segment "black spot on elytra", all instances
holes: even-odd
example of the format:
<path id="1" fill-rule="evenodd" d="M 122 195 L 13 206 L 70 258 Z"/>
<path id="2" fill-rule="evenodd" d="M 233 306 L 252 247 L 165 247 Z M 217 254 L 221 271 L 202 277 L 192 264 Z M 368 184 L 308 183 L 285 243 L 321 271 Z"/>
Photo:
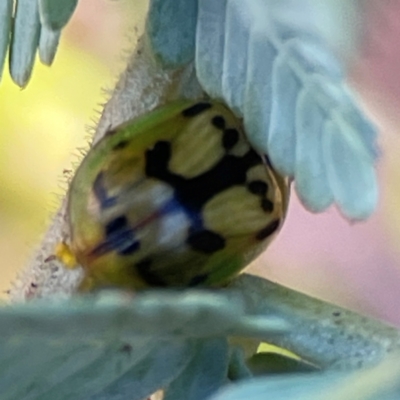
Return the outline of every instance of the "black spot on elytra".
<path id="1" fill-rule="evenodd" d="M 222 142 L 223 146 L 226 150 L 230 150 L 231 149 L 238 143 L 239 139 L 239 132 L 235 129 L 225 129 L 223 133 L 223 137 Z"/>
<path id="2" fill-rule="evenodd" d="M 277 219 L 268 224 L 268 225 L 260 230 L 256 235 L 256 239 L 261 241 L 265 239 L 274 233 L 278 228 L 280 224 L 280 220 L 278 219 Z"/>
<path id="3" fill-rule="evenodd" d="M 227 154 L 222 157 L 218 163 L 208 170 L 203 173 L 192 178 L 186 178 L 178 174 L 169 171 L 168 164 L 171 157 L 171 143 L 167 141 L 160 141 L 155 144 L 153 148 L 146 151 L 146 163 L 145 172 L 148 177 L 155 178 L 168 184 L 174 189 L 174 204 L 178 204 L 186 214 L 191 221 L 191 227 L 187 243 L 194 249 L 206 253 L 211 253 L 219 250 L 225 246 L 225 239 L 215 233 L 206 230 L 203 225 L 202 216 L 202 210 L 205 205 L 211 198 L 227 189 L 236 185 L 245 185 L 247 171 L 254 166 L 262 163 L 261 157 L 252 149 L 242 156 L 238 156 Z"/>
<path id="4" fill-rule="evenodd" d="M 168 177 L 170 174 L 168 170 L 168 165 L 171 155 L 171 146 L 170 142 L 164 141 L 158 141 L 151 150 L 146 150 L 146 161 L 145 172 L 147 176 L 157 178 L 163 181 L 168 179 Z"/>
<path id="5" fill-rule="evenodd" d="M 248 187 L 249 191 L 254 194 L 262 196 L 264 196 L 267 194 L 268 188 L 268 184 L 265 182 L 261 180 L 257 180 L 249 182 Z"/>
<path id="6" fill-rule="evenodd" d="M 115 197 L 109 197 L 107 191 L 105 187 L 104 178 L 104 172 L 100 171 L 96 177 L 93 184 L 93 193 L 96 198 L 98 201 L 101 209 L 109 208 L 110 207 L 115 206 L 115 205 L 117 201 Z"/>
<path id="7" fill-rule="evenodd" d="M 164 141 L 160 141 L 155 144 L 154 148 L 146 152 L 146 166 L 145 170 L 148 177 L 156 178 L 170 185 L 175 191 L 174 196 L 177 201 L 188 213 L 190 218 L 192 213 L 201 213 L 203 206 L 214 196 L 235 185 L 244 185 L 246 182 L 246 176 L 247 170 L 256 165 L 262 163 L 260 156 L 253 150 L 250 150 L 243 156 L 226 155 L 213 167 L 203 173 L 192 178 L 186 178 L 168 170 L 168 165 L 171 155 L 171 143 Z"/>
<path id="8" fill-rule="evenodd" d="M 212 125 L 218 129 L 223 130 L 225 129 L 225 119 L 221 116 L 214 116 L 211 121 Z"/>
<path id="9" fill-rule="evenodd" d="M 203 253 L 210 254 L 222 249 L 225 247 L 225 239 L 218 234 L 209 230 L 202 230 L 197 232 L 190 234 L 186 242 L 192 249 Z"/>
<path id="10" fill-rule="evenodd" d="M 140 242 L 135 237 L 134 230 L 129 226 L 127 218 L 124 216 L 119 216 L 108 223 L 105 228 L 105 239 L 90 252 L 91 256 L 98 257 L 103 255 L 109 252 L 114 251 L 121 255 L 130 255 L 137 251 L 140 247 Z"/>
<path id="11" fill-rule="evenodd" d="M 265 212 L 270 213 L 272 212 L 274 208 L 274 204 L 269 199 L 265 198 L 261 200 L 261 207 Z"/>
<path id="12" fill-rule="evenodd" d="M 126 228 L 128 225 L 128 221 L 126 217 L 124 216 L 120 216 L 111 221 L 107 224 L 105 228 L 105 232 L 107 236 L 111 235 L 121 230 Z"/>
<path id="13" fill-rule="evenodd" d="M 149 258 L 145 258 L 134 265 L 134 267 L 139 274 L 144 280 L 146 283 L 152 286 L 166 286 L 166 283 L 158 276 L 151 270 L 152 262 L 153 261 Z"/>
<path id="14" fill-rule="evenodd" d="M 182 115 L 186 117 L 192 117 L 196 116 L 200 114 L 206 110 L 211 108 L 213 104 L 205 102 L 200 102 L 182 111 Z"/>
<path id="15" fill-rule="evenodd" d="M 124 140 L 120 141 L 120 142 L 113 146 L 113 150 L 116 151 L 121 150 L 127 147 L 129 143 L 129 141 L 127 140 Z"/>

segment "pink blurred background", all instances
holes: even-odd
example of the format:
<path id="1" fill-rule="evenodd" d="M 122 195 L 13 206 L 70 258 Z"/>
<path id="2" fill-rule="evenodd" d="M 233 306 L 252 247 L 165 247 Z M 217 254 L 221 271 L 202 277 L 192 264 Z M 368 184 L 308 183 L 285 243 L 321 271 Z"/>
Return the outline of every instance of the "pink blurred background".
<path id="1" fill-rule="evenodd" d="M 359 53 L 351 67 L 349 80 L 362 96 L 363 106 L 380 129 L 379 142 L 382 152 L 378 165 L 381 196 L 378 210 L 367 222 L 352 224 L 343 219 L 334 208 L 321 215 L 313 215 L 304 210 L 296 198 L 292 198 L 287 221 L 280 235 L 270 249 L 256 265 L 254 270 L 271 279 L 321 298 L 382 318 L 400 326 L 400 103 L 400 0 L 395 0 L 365 1 L 364 33 L 361 38 Z"/>

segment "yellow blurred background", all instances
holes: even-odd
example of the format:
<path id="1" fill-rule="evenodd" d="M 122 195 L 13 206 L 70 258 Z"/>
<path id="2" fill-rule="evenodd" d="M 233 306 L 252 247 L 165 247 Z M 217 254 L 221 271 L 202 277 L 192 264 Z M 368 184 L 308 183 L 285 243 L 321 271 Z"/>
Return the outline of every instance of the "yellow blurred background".
<path id="1" fill-rule="evenodd" d="M 126 56 L 143 24 L 147 0 L 134 1 L 82 0 L 64 33 L 54 64 L 50 69 L 37 63 L 29 85 L 22 91 L 13 84 L 6 69 L 0 86 L 0 248 L 2 259 L 0 282 L 0 297 L 6 298 L 5 292 L 18 271 L 24 266 L 31 256 L 66 190 L 64 172 L 80 159 L 78 148 L 87 146 L 90 127 L 95 126 L 95 121 L 107 97 L 101 88 L 111 89 L 124 65 Z M 256 263 L 252 270 L 271 279 L 323 298 L 385 319 L 400 325 L 400 309 L 396 306 L 400 299 L 400 199 L 400 112 L 400 51 L 395 40 L 400 34 L 400 3 L 382 0 L 378 9 L 370 2 L 367 24 L 369 32 L 365 35 L 360 58 L 352 68 L 352 81 L 362 95 L 364 104 L 381 129 L 380 142 L 384 154 L 379 164 L 379 172 L 382 194 L 378 211 L 368 222 L 354 225 L 347 222 L 333 209 L 322 215 L 315 216 L 304 210 L 294 196 L 286 223 L 281 234 L 264 256 Z"/>
<path id="2" fill-rule="evenodd" d="M 30 83 L 22 91 L 12 82 L 6 66 L 0 86 L 0 124 L 1 128 L 0 143 L 0 251 L 2 262 L 0 280 L 0 298 L 4 298 L 11 282 L 32 255 L 60 202 L 66 190 L 66 173 L 81 157 L 78 148 L 86 148 L 90 137 L 90 127 L 94 127 L 100 111 L 107 97 L 103 90 L 112 88 L 125 63 L 124 51 L 132 47 L 138 33 L 132 27 L 142 27 L 147 4 L 147 0 L 123 1 L 115 2 L 96 0 L 80 1 L 74 16 L 63 33 L 54 64 L 50 69 L 36 62 Z"/>

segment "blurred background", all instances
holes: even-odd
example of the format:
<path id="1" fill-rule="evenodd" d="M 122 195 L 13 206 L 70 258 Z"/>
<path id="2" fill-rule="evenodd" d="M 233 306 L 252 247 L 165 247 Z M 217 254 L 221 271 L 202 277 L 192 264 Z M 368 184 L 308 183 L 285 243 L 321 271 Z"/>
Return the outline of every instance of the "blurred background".
<path id="1" fill-rule="evenodd" d="M 400 49 L 398 45 L 400 34 L 400 0 L 335 0 L 340 13 L 331 17 L 322 11 L 325 26 L 338 34 L 336 42 L 341 56 L 347 63 L 350 83 L 357 89 L 364 107 L 379 127 L 382 156 L 378 165 L 381 190 L 380 207 L 371 219 L 363 223 L 352 224 L 342 218 L 334 207 L 322 215 L 314 215 L 306 211 L 293 195 L 286 223 L 277 239 L 263 256 L 255 262 L 250 271 L 304 292 L 400 325 L 400 198 L 400 112 Z M 103 89 L 111 89 L 124 65 L 126 57 L 143 25 L 147 0 L 121 0 L 117 2 L 106 0 L 81 0 L 71 21 L 64 32 L 54 64 L 50 69 L 37 63 L 31 81 L 25 90 L 20 90 L 11 81 L 6 70 L 0 84 L 0 214 L 0 251 L 3 263 L 0 278 L 0 298 L 4 299 L 10 283 L 32 255 L 66 191 L 66 176 L 81 157 L 79 148 L 86 148 L 90 137 L 90 127 L 94 127 L 100 110 L 108 96 Z"/>

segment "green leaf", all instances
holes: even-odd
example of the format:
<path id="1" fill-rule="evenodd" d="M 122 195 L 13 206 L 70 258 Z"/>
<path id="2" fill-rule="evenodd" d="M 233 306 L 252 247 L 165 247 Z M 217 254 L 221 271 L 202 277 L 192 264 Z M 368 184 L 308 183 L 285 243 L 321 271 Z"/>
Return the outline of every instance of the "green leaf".
<path id="1" fill-rule="evenodd" d="M 340 17 L 341 13 L 331 14 L 335 8 L 332 1 L 300 1 L 284 0 L 276 1 L 254 0 L 202 0 L 199 5 L 196 29 L 196 51 L 195 64 L 197 76 L 205 92 L 213 98 L 221 98 L 243 120 L 248 139 L 259 152 L 267 153 L 272 164 L 282 175 L 294 178 L 296 190 L 304 206 L 312 212 L 323 212 L 334 202 L 349 220 L 368 218 L 376 208 L 378 189 L 375 167 L 378 151 L 375 127 L 362 113 L 344 80 L 344 71 L 332 48 L 324 39 L 328 37 L 335 42 L 332 32 L 327 35 L 326 26 L 339 27 L 346 18 Z M 359 28 L 354 25 L 347 25 L 350 31 Z M 343 149 L 346 163 L 342 162 Z"/>
<path id="2" fill-rule="evenodd" d="M 274 318 L 262 317 L 260 322 L 247 315 L 238 295 L 227 291 L 190 290 L 177 292 L 165 290 L 142 293 L 135 296 L 118 292 L 105 292 L 90 296 L 63 301 L 40 301 L 0 308 L 0 391 L 2 400 L 16 399 L 65 400 L 72 398 L 81 399 L 140 399 L 176 380 L 170 390 L 188 390 L 200 397 L 209 386 L 216 389 L 225 378 L 228 351 L 225 337 L 229 334 L 259 336 L 264 332 L 280 334 L 287 325 Z M 201 382 L 207 382 L 206 388 L 201 386 Z M 186 389 L 182 386 L 184 380 L 187 384 Z"/>
<path id="3" fill-rule="evenodd" d="M 155 54 L 165 66 L 172 67 L 179 67 L 189 62 L 194 58 L 195 48 L 195 39 L 197 12 L 197 0 L 151 0 L 146 29 L 152 48 Z"/>
<path id="4" fill-rule="evenodd" d="M 150 353 L 130 370 L 110 385 L 104 390 L 90 397 L 90 400 L 140 400 L 153 393 L 157 390 L 168 386 L 172 380 L 176 378 L 192 359 L 192 355 L 196 348 L 193 342 L 186 341 L 182 340 L 160 340 L 159 346 L 154 348 Z"/>
<path id="5" fill-rule="evenodd" d="M 60 38 L 61 31 L 56 31 L 50 29 L 43 25 L 40 33 L 39 52 L 39 56 L 42 63 L 49 66 L 52 64 L 56 53 Z"/>
<path id="6" fill-rule="evenodd" d="M 12 352 L 20 353 L 20 357 L 13 357 L 0 364 L 2 373 L 0 384 L 2 399 L 16 399 L 67 400 L 73 398 L 86 399 L 92 396 L 96 398 L 107 393 L 109 399 L 120 398 L 124 388 L 129 382 L 130 400 L 140 399 L 150 394 L 159 388 L 160 383 L 169 383 L 190 360 L 190 343 L 183 340 L 159 340 L 136 337 L 134 341 L 89 341 L 84 344 L 77 339 L 78 345 L 72 341 L 52 341 L 36 339 L 32 341 L 32 347 L 27 348 L 26 343 L 19 347 L 9 346 Z"/>
<path id="7" fill-rule="evenodd" d="M 240 382 L 221 391 L 218 395 L 211 397 L 211 400 L 264 400 L 268 399 L 277 400 L 322 400 L 326 397 L 311 397 L 323 393 L 329 388 L 338 384 L 347 374 L 343 373 L 336 373 L 324 374 L 320 374 L 285 376 L 277 376 L 265 378 L 256 378 L 249 380 Z"/>
<path id="8" fill-rule="evenodd" d="M 23 340 L 28 331 L 30 337 L 37 336 L 41 338 L 85 340 L 92 338 L 107 338 L 111 335 L 117 338 L 145 335 L 168 336 L 172 334 L 184 337 L 202 337 L 225 336 L 229 334 L 259 336 L 268 332 L 272 335 L 282 334 L 288 327 L 288 323 L 283 323 L 272 315 L 259 318 L 247 315 L 239 294 L 229 291 L 190 290 L 186 291 L 155 291 L 143 292 L 132 299 L 123 293 L 115 292 L 101 292 L 97 295 L 73 299 L 67 302 L 61 301 L 52 304 L 42 301 L 0 308 L 0 340 L 19 337 Z"/>
<path id="9" fill-rule="evenodd" d="M 10 52 L 10 73 L 15 83 L 21 87 L 25 87 L 30 78 L 40 37 L 40 25 L 37 1 L 27 0 L 18 0 L 16 4 L 16 8 L 12 33 Z"/>
<path id="10" fill-rule="evenodd" d="M 0 3 L 0 79 L 1 81 L 2 73 L 9 43 L 10 33 L 11 29 L 13 6 L 13 0 L 2 0 Z"/>
<path id="11" fill-rule="evenodd" d="M 182 372 L 172 383 L 166 391 L 164 400 L 199 400 L 206 399 L 218 389 L 226 382 L 229 356 L 228 345 L 226 339 L 219 339 L 198 340 L 194 356 L 191 361 Z"/>
<path id="12" fill-rule="evenodd" d="M 400 331 L 396 328 L 384 323 L 311 297 L 266 280 L 254 276 L 243 274 L 232 283 L 231 287 L 240 290 L 246 300 L 248 312 L 259 316 L 276 315 L 291 324 L 290 329 L 280 335 L 264 336 L 265 341 L 291 351 L 303 359 L 323 369 L 352 369 L 376 364 L 381 361 L 389 354 L 400 349 Z"/>
<path id="13" fill-rule="evenodd" d="M 77 5 L 78 0 L 39 0 L 40 17 L 41 23 L 48 28 L 55 31 L 60 30 L 66 25 L 73 13 Z"/>
<path id="14" fill-rule="evenodd" d="M 364 369 L 356 372 L 329 372 L 308 374 L 304 375 L 294 374 L 282 376 L 271 376 L 267 378 L 258 378 L 238 383 L 221 391 L 209 400 L 263 400 L 267 398 L 275 400 L 391 400 L 399 400 L 400 386 L 400 364 L 398 360 L 399 353 L 395 357 L 391 357 L 381 364 L 373 368 Z"/>
<path id="15" fill-rule="evenodd" d="M 240 276 L 228 289 L 210 290 L 153 290 L 134 295 L 124 292 L 103 292 L 66 301 L 40 301 L 0 308 L 0 391 L 2 400 L 20 399 L 39 400 L 63 399 L 122 400 L 139 400 L 161 388 L 167 389 L 167 399 L 205 399 L 228 381 L 227 370 L 229 361 L 229 379 L 246 379 L 261 365 L 261 374 L 299 369 L 299 365 L 288 365 L 288 361 L 261 355 L 250 358 L 250 370 L 246 367 L 243 349 L 236 349 L 242 338 L 261 338 L 289 350 L 325 369 L 330 368 L 354 369 L 361 366 L 376 364 L 388 354 L 399 349 L 399 331 L 382 323 L 336 307 L 256 277 Z M 351 376 L 347 374 L 329 374 L 311 373 L 313 379 L 284 381 L 268 376 L 271 392 L 277 391 L 276 398 L 291 399 L 278 396 L 280 389 L 288 396 L 306 389 L 334 384 L 338 378 Z M 227 336 L 237 336 L 235 348 L 229 349 L 227 343 Z M 376 373 L 381 378 L 394 375 L 391 368 Z M 250 385 L 250 394 L 256 396 L 264 392 Z M 376 392 L 385 385 L 379 380 L 373 387 Z M 363 378 L 364 385 L 372 379 Z M 342 400 L 353 397 L 338 397 Z"/>

